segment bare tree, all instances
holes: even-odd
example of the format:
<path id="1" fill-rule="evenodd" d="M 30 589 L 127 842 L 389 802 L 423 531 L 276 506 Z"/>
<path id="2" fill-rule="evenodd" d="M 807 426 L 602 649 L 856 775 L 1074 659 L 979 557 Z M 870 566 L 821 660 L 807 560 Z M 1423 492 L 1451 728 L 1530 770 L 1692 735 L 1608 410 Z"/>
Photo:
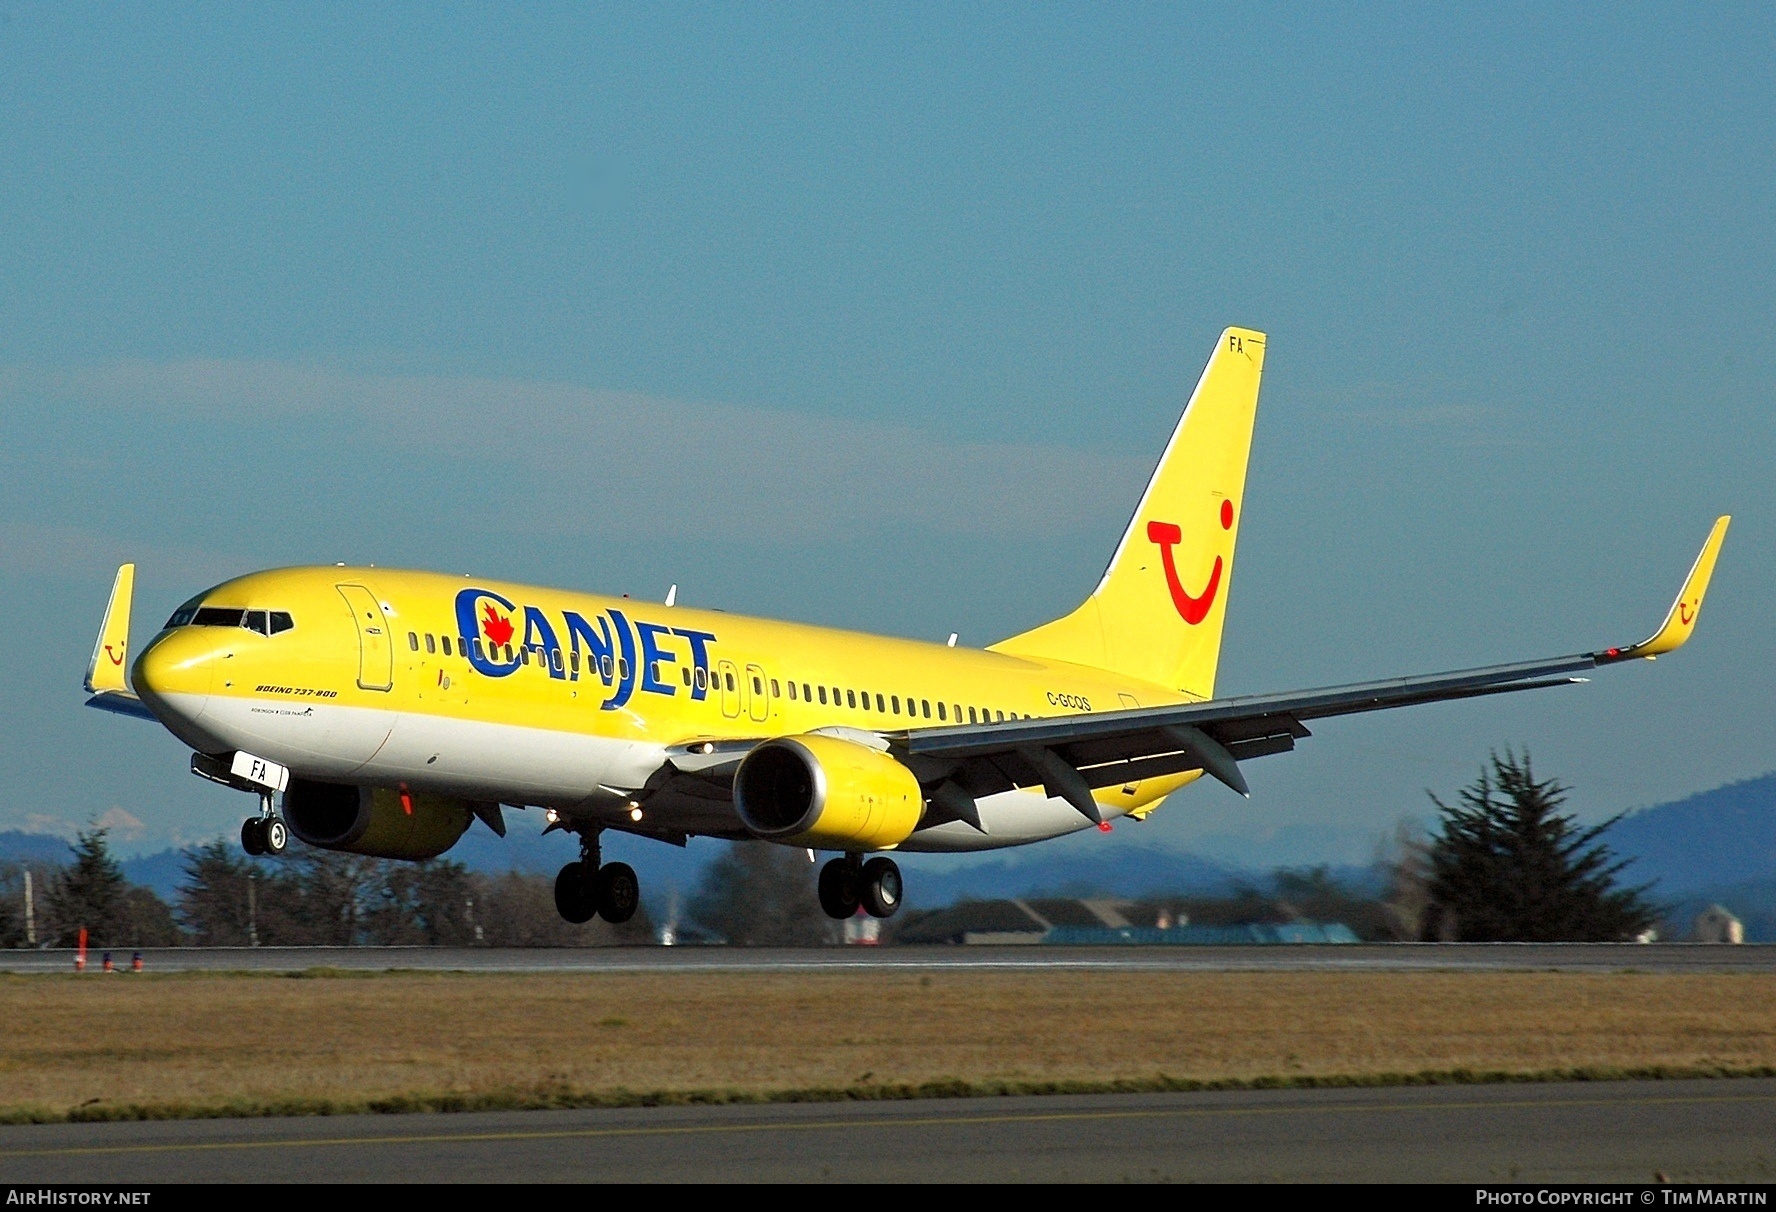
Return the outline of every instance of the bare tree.
<path id="1" fill-rule="evenodd" d="M 710 865 L 688 910 L 701 926 L 739 945 L 799 946 L 829 944 L 837 939 L 836 925 L 820 908 L 815 889 L 815 866 L 807 862 L 803 852 L 764 842 L 736 842 Z"/>

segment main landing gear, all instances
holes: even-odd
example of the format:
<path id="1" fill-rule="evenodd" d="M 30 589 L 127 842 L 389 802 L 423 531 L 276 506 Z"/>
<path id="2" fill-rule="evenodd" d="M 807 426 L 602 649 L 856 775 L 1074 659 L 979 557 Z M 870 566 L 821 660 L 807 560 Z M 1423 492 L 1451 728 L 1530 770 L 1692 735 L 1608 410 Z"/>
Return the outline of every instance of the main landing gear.
<path id="1" fill-rule="evenodd" d="M 885 918 L 894 914 L 901 905 L 903 892 L 902 878 L 897 865 L 890 859 L 880 856 L 863 863 L 860 855 L 852 854 L 829 861 L 821 870 L 818 880 L 818 896 L 823 911 L 832 918 L 843 920 L 854 916 L 860 907 L 873 917 Z"/>
<path id="2" fill-rule="evenodd" d="M 267 793 L 261 795 L 261 813 L 258 817 L 246 819 L 241 828 L 241 842 L 243 850 L 250 856 L 270 855 L 274 856 L 281 855 L 286 849 L 289 836 L 287 824 L 274 813 L 271 794 Z"/>
<path id="3" fill-rule="evenodd" d="M 562 918 L 571 923 L 583 924 L 596 915 L 613 924 L 624 923 L 633 917 L 639 905 L 639 883 L 635 872 L 629 865 L 621 862 L 601 864 L 598 834 L 590 830 L 582 834 L 582 859 L 563 866 L 558 874 L 554 891 L 556 906 Z"/>

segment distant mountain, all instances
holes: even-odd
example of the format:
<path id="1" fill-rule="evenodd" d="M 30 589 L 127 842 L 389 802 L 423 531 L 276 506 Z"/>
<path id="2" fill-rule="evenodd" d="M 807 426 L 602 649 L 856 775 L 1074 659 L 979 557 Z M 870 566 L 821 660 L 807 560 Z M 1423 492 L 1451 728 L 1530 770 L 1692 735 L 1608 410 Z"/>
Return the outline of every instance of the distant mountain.
<path id="1" fill-rule="evenodd" d="M 1601 838 L 1619 855 L 1637 859 L 1621 877 L 1631 885 L 1656 881 L 1653 899 L 1668 902 L 1728 886 L 1776 878 L 1776 772 L 1754 779 L 1730 784 L 1631 814 L 1612 826 Z"/>
<path id="2" fill-rule="evenodd" d="M 153 854 L 122 860 L 120 864 L 126 878 L 132 883 L 148 887 L 164 900 L 172 903 L 176 898 L 179 885 L 184 881 L 185 851 L 170 848 Z"/>
<path id="3" fill-rule="evenodd" d="M 1101 847 L 1086 855 L 1070 848 L 1021 850 L 1012 855 L 955 867 L 950 859 L 942 866 L 912 854 L 901 860 L 906 876 L 908 904 L 923 908 L 943 906 L 964 899 L 988 899 L 1040 895 L 1070 897 L 1100 896 L 1131 897 L 1169 893 L 1212 896 L 1229 893 L 1242 884 L 1263 884 L 1263 877 L 1196 855 L 1125 844 Z"/>
<path id="4" fill-rule="evenodd" d="M 0 832 L 0 862 L 61 865 L 71 859 L 71 847 L 65 839 L 52 835 L 9 830 Z"/>
<path id="5" fill-rule="evenodd" d="M 1660 928 L 1663 938 L 1678 940 L 1690 937 L 1696 916 L 1712 905 L 1718 904 L 1726 908 L 1743 923 L 1746 942 L 1761 943 L 1776 942 L 1776 877 L 1712 887 L 1674 902 L 1668 898 L 1663 903 L 1668 907 L 1665 921 Z"/>
<path id="6" fill-rule="evenodd" d="M 1222 895 L 1241 885 L 1263 886 L 1269 881 L 1263 875 L 1199 856 L 1126 844 L 1092 848 L 1088 855 L 1064 844 L 1059 847 L 1023 848 L 1006 855 L 971 862 L 955 856 L 900 855 L 910 904 L 929 909 L 962 900 L 1039 895 L 1136 897 L 1153 894 Z M 446 856 L 486 875 L 513 871 L 550 876 L 578 856 L 578 839 L 563 830 L 545 834 L 542 813 L 507 810 L 508 834 L 502 839 L 477 822 Z M 604 860 L 629 862 L 637 871 L 651 912 L 666 914 L 673 894 L 686 898 L 694 894 L 709 863 L 731 843 L 697 838 L 682 848 L 608 831 L 603 838 Z M 169 849 L 120 861 L 126 877 L 173 902 L 184 877 L 185 849 Z M 70 858 L 69 844 L 56 836 L 0 831 L 0 860 L 63 864 Z M 1368 872 L 1342 869 L 1331 873 L 1347 885 L 1364 885 Z"/>

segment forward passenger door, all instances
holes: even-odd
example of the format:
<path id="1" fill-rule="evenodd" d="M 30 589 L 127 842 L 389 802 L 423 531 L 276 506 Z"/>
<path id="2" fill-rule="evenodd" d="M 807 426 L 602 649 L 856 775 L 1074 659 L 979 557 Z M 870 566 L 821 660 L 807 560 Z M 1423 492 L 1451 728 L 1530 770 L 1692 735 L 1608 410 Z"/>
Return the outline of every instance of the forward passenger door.
<path id="1" fill-rule="evenodd" d="M 361 689 L 386 692 L 392 688 L 393 648 L 389 633 L 389 623 L 379 601 L 369 588 L 360 584 L 338 584 L 337 588 L 352 612 L 359 640 L 360 662 L 357 683 Z"/>

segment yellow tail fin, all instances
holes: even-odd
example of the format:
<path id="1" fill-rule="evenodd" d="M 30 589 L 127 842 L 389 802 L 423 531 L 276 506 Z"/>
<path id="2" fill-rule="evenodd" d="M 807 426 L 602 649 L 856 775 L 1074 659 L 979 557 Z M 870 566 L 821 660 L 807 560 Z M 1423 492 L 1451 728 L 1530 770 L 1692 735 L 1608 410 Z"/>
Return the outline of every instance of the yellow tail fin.
<path id="1" fill-rule="evenodd" d="M 1177 688 L 1205 698 L 1213 693 L 1266 340 L 1263 333 L 1231 327 L 1223 333 L 1102 580 L 1086 602 L 1069 615 L 992 646 L 997 652 L 1090 665 Z"/>
<path id="2" fill-rule="evenodd" d="M 119 568 L 85 679 L 85 687 L 90 693 L 128 692 L 127 680 L 128 637 L 133 591 L 135 564 L 124 564 Z"/>

